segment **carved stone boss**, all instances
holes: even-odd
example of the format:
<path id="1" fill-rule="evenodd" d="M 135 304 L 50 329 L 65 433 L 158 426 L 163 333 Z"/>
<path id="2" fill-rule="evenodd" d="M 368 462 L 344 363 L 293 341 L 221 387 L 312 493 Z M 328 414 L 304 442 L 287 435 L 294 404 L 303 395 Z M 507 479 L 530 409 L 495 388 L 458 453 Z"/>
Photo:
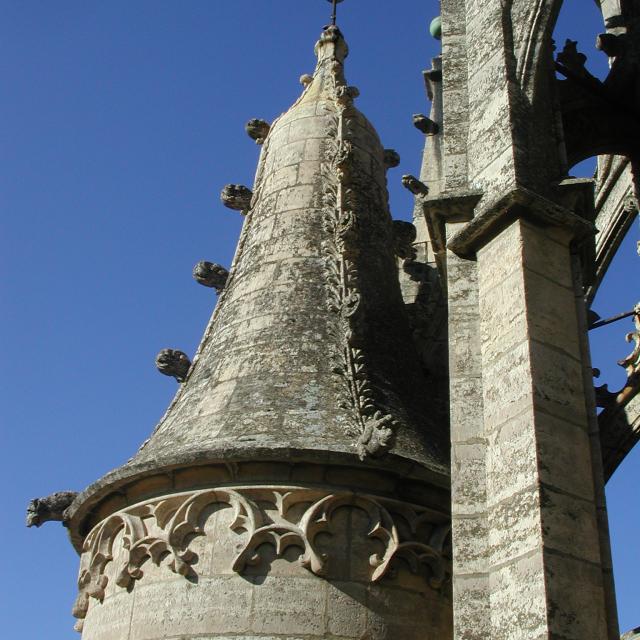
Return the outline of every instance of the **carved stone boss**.
<path id="1" fill-rule="evenodd" d="M 81 631 L 91 598 L 102 602 L 109 579 L 105 571 L 108 564 L 115 561 L 116 585 L 129 590 L 144 576 L 143 565 L 147 560 L 185 577 L 196 577 L 198 557 L 189 547 L 194 538 L 205 535 L 205 521 L 212 505 L 221 505 L 233 509 L 229 529 L 242 536 L 243 542 L 235 546 L 235 557 L 231 554 L 230 569 L 240 574 L 249 565 L 259 564 L 265 544 L 270 545 L 280 558 L 289 547 L 300 548 L 300 565 L 318 576 L 326 576 L 330 557 L 317 548 L 316 539 L 319 534 L 332 534 L 332 518 L 337 509 L 347 507 L 362 510 L 368 517 L 368 538 L 381 544 L 381 551 L 358 559 L 370 567 L 369 581 L 377 582 L 387 575 L 392 576 L 392 564 L 400 558 L 413 574 L 423 574 L 430 588 L 440 589 L 449 576 L 449 524 L 434 521 L 431 510 L 391 499 L 346 491 L 330 492 L 320 489 L 293 487 L 253 487 L 209 489 L 179 493 L 137 504 L 112 514 L 91 530 L 84 541 L 78 585 L 79 593 L 73 608 L 73 615 L 79 619 L 75 629 Z M 117 538 L 122 548 L 116 548 Z"/>

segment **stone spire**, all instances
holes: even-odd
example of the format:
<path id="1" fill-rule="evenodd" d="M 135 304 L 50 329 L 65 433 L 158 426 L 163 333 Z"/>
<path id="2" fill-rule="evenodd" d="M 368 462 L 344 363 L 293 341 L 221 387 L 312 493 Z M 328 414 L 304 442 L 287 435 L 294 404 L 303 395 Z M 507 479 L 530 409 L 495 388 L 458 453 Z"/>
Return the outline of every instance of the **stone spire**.
<path id="1" fill-rule="evenodd" d="M 442 431 L 429 422 L 424 393 L 426 386 L 412 349 L 397 279 L 382 146 L 373 127 L 352 103 L 359 90 L 346 84 L 343 69 L 348 47 L 337 26 L 328 26 L 314 49 L 318 60 L 313 78 L 295 104 L 272 125 L 262 148 L 252 198 L 230 274 L 184 383 L 151 437 L 129 463 L 114 473 L 120 477 L 171 467 L 196 459 L 278 458 L 316 456 L 318 452 L 377 459 L 390 451 L 442 473 L 445 459 L 439 446 Z"/>
<path id="2" fill-rule="evenodd" d="M 206 576 L 207 565 L 197 561 L 231 535 L 248 535 L 248 541 L 214 553 L 226 561 L 222 573 L 241 573 L 261 561 L 260 544 L 273 542 L 278 556 L 292 545 L 304 549 L 301 566 L 326 579 L 352 579 L 359 585 L 382 579 L 397 552 L 411 557 L 412 571 L 427 565 L 428 580 L 407 593 L 414 595 L 443 584 L 446 564 L 445 541 L 448 529 L 448 470 L 442 426 L 430 423 L 427 385 L 414 352 L 398 282 L 393 225 L 388 208 L 384 150 L 374 129 L 353 103 L 359 92 L 345 82 L 343 66 L 349 49 L 337 26 L 326 26 L 315 48 L 317 66 L 296 103 L 270 126 L 260 126 L 260 160 L 237 251 L 214 312 L 189 370 L 176 377 L 183 382 L 171 405 L 149 439 L 128 463 L 108 474 L 77 497 L 67 513 L 74 545 L 83 552 L 76 615 L 90 622 L 86 638 L 103 637 L 102 615 L 118 605 L 112 597 L 107 608 L 91 604 L 110 597 L 106 584 L 130 590 L 141 577 L 145 558 L 161 566 L 168 555 L 173 574 Z M 344 535 L 378 539 L 387 550 L 381 556 L 375 540 L 341 561 L 342 543 L 336 540 L 334 551 L 319 553 L 314 541 L 335 508 L 350 505 L 369 514 L 371 522 L 361 531 Z M 214 535 L 207 533 L 208 508 L 222 504 L 235 508 L 238 518 Z M 407 638 L 435 638 L 447 623 L 446 602 L 435 595 L 432 606 L 444 616 L 429 635 L 415 622 Z M 115 557 L 118 531 L 125 528 L 120 574 L 109 579 L 107 555 Z M 194 555 L 190 540 L 205 535 L 207 548 Z M 306 573 L 299 590 L 321 593 L 326 583 L 311 587 Z M 350 563 L 362 565 L 351 578 L 344 573 Z M 161 354 L 165 372 L 174 375 L 165 361 L 175 352 Z M 387 502 L 368 496 L 381 490 Z M 299 625 L 290 633 L 310 633 Z M 207 621 L 206 632 L 220 630 Z M 406 532 L 395 518 L 410 524 Z M 183 610 L 184 625 L 192 614 Z M 187 633 L 179 624 L 174 632 Z"/>

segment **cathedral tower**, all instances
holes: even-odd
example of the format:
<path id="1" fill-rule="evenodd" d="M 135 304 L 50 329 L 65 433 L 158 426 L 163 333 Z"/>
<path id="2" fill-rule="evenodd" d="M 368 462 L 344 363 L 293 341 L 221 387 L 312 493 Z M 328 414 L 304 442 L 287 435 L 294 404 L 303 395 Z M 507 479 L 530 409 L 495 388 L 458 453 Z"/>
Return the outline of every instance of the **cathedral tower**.
<path id="1" fill-rule="evenodd" d="M 303 91 L 296 103 L 271 125 L 253 120 L 248 127 L 262 145 L 254 188 L 227 185 L 222 200 L 246 216 L 233 264 L 214 311 L 191 367 L 183 353 L 166 350 L 158 356 L 159 369 L 181 380 L 180 390 L 151 437 L 128 463 L 108 474 L 80 494 L 65 513 L 73 542 L 81 556 L 78 597 L 74 610 L 84 640 L 114 639 L 217 638 L 239 633 L 243 638 L 304 637 L 436 639 L 451 635 L 451 604 L 449 594 L 449 491 L 446 426 L 431 419 L 423 375 L 413 350 L 398 279 L 395 253 L 399 245 L 389 213 L 385 172 L 395 155 L 384 150 L 373 127 L 353 104 L 359 92 L 343 78 L 347 46 L 337 26 L 325 27 L 316 46 L 317 65 L 313 76 L 302 77 Z M 195 274 L 206 281 L 206 272 L 222 275 L 203 264 Z"/>

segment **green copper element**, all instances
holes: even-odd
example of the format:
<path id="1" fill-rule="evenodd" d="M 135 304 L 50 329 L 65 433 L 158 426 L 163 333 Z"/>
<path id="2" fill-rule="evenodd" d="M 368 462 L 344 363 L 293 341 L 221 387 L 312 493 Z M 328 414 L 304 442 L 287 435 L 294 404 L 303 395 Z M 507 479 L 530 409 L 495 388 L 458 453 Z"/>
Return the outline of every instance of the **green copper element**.
<path id="1" fill-rule="evenodd" d="M 442 24 L 441 17 L 437 16 L 432 20 L 430 24 L 429 29 L 431 36 L 437 40 L 441 40 L 442 36 Z"/>

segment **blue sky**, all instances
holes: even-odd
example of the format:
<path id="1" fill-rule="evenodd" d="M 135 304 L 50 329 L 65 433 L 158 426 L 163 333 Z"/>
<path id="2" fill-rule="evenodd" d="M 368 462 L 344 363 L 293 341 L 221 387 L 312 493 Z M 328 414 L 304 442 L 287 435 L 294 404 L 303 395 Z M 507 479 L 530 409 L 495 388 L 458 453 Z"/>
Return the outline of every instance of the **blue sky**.
<path id="1" fill-rule="evenodd" d="M 194 283 L 190 269 L 201 258 L 230 265 L 242 218 L 219 203 L 219 190 L 228 182 L 251 184 L 259 150 L 242 129 L 252 116 L 271 120 L 290 105 L 300 92 L 299 76 L 314 69 L 313 45 L 331 10 L 324 0 L 184 0 L 83 1 L 77 0 L 0 0 L 0 140 L 1 326 L 5 365 L 0 373 L 3 516 L 0 541 L 5 554 L 0 603 L 6 637 L 57 640 L 76 638 L 70 611 L 75 595 L 77 557 L 57 522 L 32 531 L 24 528 L 24 510 L 29 499 L 63 489 L 79 490 L 131 456 L 159 419 L 177 388 L 174 381 L 156 372 L 153 358 L 162 347 L 176 347 L 193 354 L 215 303 L 215 293 Z M 362 92 L 357 104 L 376 126 L 385 145 L 399 150 L 402 166 L 389 173 L 393 217 L 408 219 L 413 203 L 399 181 L 403 173 L 418 173 L 423 138 L 411 125 L 411 113 L 428 111 L 421 74 L 440 47 L 426 29 L 438 9 L 435 0 L 349 1 L 340 6 L 340 23 L 351 48 L 346 75 Z M 636 537 L 640 522 L 636 488 L 640 482 L 637 450 L 613 479 L 608 488 L 622 629 L 640 624 L 634 594 L 640 563 Z M 612 269 L 595 307 L 603 317 L 631 308 L 638 299 L 635 226 Z M 568 37 L 580 40 L 595 74 L 606 73 L 605 58 L 591 46 L 601 26 L 594 2 L 568 1 L 558 28 L 558 44 Z M 615 389 L 622 379 L 614 363 L 629 350 L 622 337 L 631 325 L 622 323 L 594 335 L 594 361 Z"/>

